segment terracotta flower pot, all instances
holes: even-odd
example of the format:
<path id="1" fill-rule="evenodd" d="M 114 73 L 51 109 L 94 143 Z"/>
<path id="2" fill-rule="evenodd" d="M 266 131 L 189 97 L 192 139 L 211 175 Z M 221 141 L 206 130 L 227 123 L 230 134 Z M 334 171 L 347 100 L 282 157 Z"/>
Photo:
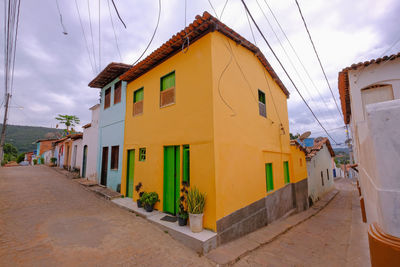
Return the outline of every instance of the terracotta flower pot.
<path id="1" fill-rule="evenodd" d="M 190 228 L 193 233 L 197 233 L 202 231 L 203 229 L 203 213 L 201 214 L 193 214 L 189 213 Z"/>

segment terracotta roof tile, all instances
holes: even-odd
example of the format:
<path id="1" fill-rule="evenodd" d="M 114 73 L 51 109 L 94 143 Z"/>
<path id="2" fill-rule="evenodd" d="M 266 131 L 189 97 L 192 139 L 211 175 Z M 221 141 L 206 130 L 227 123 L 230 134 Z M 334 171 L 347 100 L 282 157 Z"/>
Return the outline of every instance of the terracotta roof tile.
<path id="1" fill-rule="evenodd" d="M 342 109 L 344 116 L 344 120 L 345 124 L 349 124 L 350 120 L 351 110 L 350 102 L 349 85 L 348 70 L 355 70 L 361 67 L 366 67 L 372 64 L 380 64 L 380 63 L 388 60 L 392 60 L 400 58 L 400 52 L 389 56 L 386 56 L 379 58 L 357 63 L 358 64 L 353 64 L 349 67 L 343 69 L 338 75 L 338 84 L 341 103 Z"/>
<path id="2" fill-rule="evenodd" d="M 124 64 L 122 63 L 118 63 L 112 62 L 105 67 L 102 72 L 99 73 L 88 85 L 89 87 L 96 88 L 102 88 L 119 76 L 131 68 L 131 65 Z"/>
<path id="3" fill-rule="evenodd" d="M 128 82 L 134 80 L 155 67 L 182 50 L 182 46 L 186 41 L 186 35 L 188 36 L 191 44 L 210 32 L 217 31 L 221 33 L 247 49 L 254 53 L 271 76 L 273 79 L 280 87 L 287 97 L 289 96 L 289 92 L 282 82 L 258 47 L 251 43 L 227 26 L 211 15 L 207 12 L 203 12 L 203 16 L 196 16 L 195 20 L 187 27 L 173 36 L 157 49 L 144 59 L 120 76 L 120 79 Z"/>
<path id="4" fill-rule="evenodd" d="M 302 146 L 295 140 L 290 140 L 290 145 L 298 147 L 298 148 L 306 154 L 307 153 L 306 149 Z"/>
<path id="5" fill-rule="evenodd" d="M 332 147 L 328 138 L 324 137 L 319 137 L 314 139 L 314 145 L 311 147 L 307 147 L 306 150 L 306 160 L 309 160 L 316 155 L 318 151 L 322 149 L 325 143 L 330 153 L 331 157 L 334 157 L 335 155 L 334 151 Z"/>

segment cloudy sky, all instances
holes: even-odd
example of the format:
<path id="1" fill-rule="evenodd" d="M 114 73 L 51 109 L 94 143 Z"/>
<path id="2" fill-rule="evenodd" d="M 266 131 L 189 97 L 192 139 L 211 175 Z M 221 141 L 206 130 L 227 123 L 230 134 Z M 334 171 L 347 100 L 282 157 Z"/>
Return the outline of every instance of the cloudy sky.
<path id="1" fill-rule="evenodd" d="M 91 120 L 89 108 L 98 102 L 99 89 L 88 88 L 87 84 L 111 61 L 122 62 L 129 64 L 134 63 L 147 45 L 156 25 L 158 10 L 158 0 L 144 1 L 135 0 L 125 1 L 115 1 L 121 16 L 128 27 L 125 29 L 117 17 L 110 0 L 76 0 L 81 17 L 85 35 L 83 35 L 75 1 L 71 0 L 58 0 L 63 22 L 67 35 L 63 34 L 63 29 L 55 0 L 21 0 L 21 10 L 15 69 L 14 84 L 9 123 L 20 125 L 32 125 L 52 127 L 56 125 L 54 118 L 57 114 L 76 114 L 82 121 L 81 126 Z M 400 42 L 387 51 L 400 37 L 400 0 L 330 0 L 298 0 L 327 74 L 332 89 L 340 107 L 337 85 L 338 71 L 354 63 L 379 57 L 384 54 L 391 54 L 400 50 Z M 345 141 L 344 125 L 320 69 L 294 0 L 245 0 L 259 25 L 302 93 L 325 127 L 339 144 Z M 252 24 L 256 43 L 277 72 L 291 93 L 288 103 L 289 110 L 290 130 L 293 134 L 311 130 L 314 136 L 325 135 L 286 77 L 264 42 Z M 161 0 L 161 19 L 156 35 L 146 55 L 157 48 L 174 34 L 184 28 L 185 20 L 185 0 Z M 254 42 L 241 0 L 229 0 L 222 15 L 222 21 L 250 41 Z M 196 15 L 207 11 L 216 16 L 208 0 L 187 1 L 186 21 L 191 23 Z M 267 7 L 268 3 L 309 74 L 310 80 Z M 226 0 L 211 0 L 219 18 Z M 263 14 L 265 14 L 276 34 L 272 30 Z M 0 77 L 3 86 L 4 75 L 1 70 Z M 90 32 L 90 23 L 92 27 L 93 41 Z M 5 109 L 1 108 L 1 120 Z M 1 93 L 0 104 L 4 97 Z M 4 8 L 1 4 L 1 15 Z M 2 53 L 1 62 L 5 59 Z M 4 47 L 4 38 L 1 43 Z M 86 48 L 85 37 L 88 44 Z"/>

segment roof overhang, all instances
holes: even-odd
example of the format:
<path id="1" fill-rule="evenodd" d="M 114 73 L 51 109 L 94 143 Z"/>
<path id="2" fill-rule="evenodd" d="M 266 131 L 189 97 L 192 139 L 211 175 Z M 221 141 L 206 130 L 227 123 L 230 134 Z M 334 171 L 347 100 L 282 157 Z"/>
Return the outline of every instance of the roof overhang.
<path id="1" fill-rule="evenodd" d="M 96 88 L 102 88 L 104 87 L 111 82 L 116 78 L 131 68 L 131 65 L 126 64 L 122 63 L 118 63 L 112 62 L 105 67 L 102 72 L 99 73 L 88 85 L 89 87 Z"/>
<path id="2" fill-rule="evenodd" d="M 188 37 L 191 44 L 198 40 L 210 32 L 218 31 L 240 45 L 251 51 L 256 56 L 267 71 L 282 90 L 287 97 L 289 97 L 289 92 L 282 82 L 258 47 L 251 43 L 207 12 L 203 12 L 203 16 L 196 16 L 196 19 L 184 29 L 173 36 L 170 39 L 144 59 L 132 67 L 130 69 L 120 76 L 120 79 L 129 82 L 134 80 L 157 66 L 174 55 L 182 51 L 182 47 L 185 43 Z"/>

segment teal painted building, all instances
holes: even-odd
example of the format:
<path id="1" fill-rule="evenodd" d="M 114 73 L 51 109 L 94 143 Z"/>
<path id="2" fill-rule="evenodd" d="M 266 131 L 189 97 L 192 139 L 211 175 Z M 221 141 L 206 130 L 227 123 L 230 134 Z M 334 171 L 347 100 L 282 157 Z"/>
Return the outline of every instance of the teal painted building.
<path id="1" fill-rule="evenodd" d="M 129 69 L 132 66 L 120 63 L 110 63 L 96 78 L 89 83 L 89 86 L 93 88 L 100 88 L 100 105 L 99 124 L 98 147 L 97 166 L 98 182 L 114 190 L 119 191 L 121 180 L 122 165 L 124 137 L 125 113 L 126 107 L 126 87 L 127 83 L 119 80 L 119 76 Z"/>

